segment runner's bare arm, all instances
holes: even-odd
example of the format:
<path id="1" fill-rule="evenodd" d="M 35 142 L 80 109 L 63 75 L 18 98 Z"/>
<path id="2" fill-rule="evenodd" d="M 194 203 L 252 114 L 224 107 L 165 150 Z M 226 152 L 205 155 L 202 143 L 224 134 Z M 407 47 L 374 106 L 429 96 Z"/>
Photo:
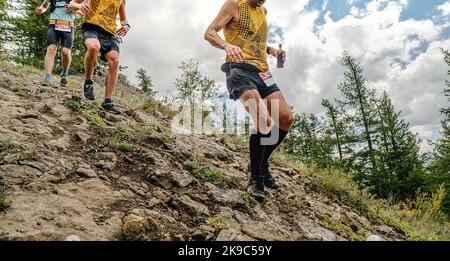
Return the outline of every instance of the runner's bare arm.
<path id="1" fill-rule="evenodd" d="M 234 14 L 237 10 L 238 6 L 236 0 L 227 0 L 221 9 L 218 15 L 207 29 L 205 33 L 204 37 L 209 43 L 215 47 L 226 51 L 227 55 L 234 61 L 238 62 L 242 62 L 244 58 L 244 54 L 240 48 L 231 44 L 227 42 L 219 36 L 218 32 L 224 29 L 226 25 L 232 21 Z"/>
<path id="2" fill-rule="evenodd" d="M 40 15 L 46 12 L 50 4 L 47 2 L 48 3 L 44 2 L 37 8 L 36 9 L 36 14 L 39 15 Z"/>
<path id="3" fill-rule="evenodd" d="M 283 55 L 283 60 L 287 59 L 286 58 L 286 52 L 284 51 L 280 51 L 277 49 L 269 46 L 267 47 L 268 49 L 268 53 L 272 56 L 277 58 L 279 55 Z M 266 8 L 264 7 L 261 8 L 264 10 L 264 11 L 267 16 L 267 12 L 268 12 Z"/>
<path id="4" fill-rule="evenodd" d="M 119 10 L 119 16 L 121 24 L 121 28 L 117 31 L 117 35 L 120 36 L 125 36 L 128 32 L 130 28 L 129 24 L 126 17 L 125 2 L 125 0 L 123 0 Z"/>
<path id="5" fill-rule="evenodd" d="M 85 1 L 83 0 L 73 0 L 68 4 L 67 8 L 72 11 L 76 12 L 80 14 L 85 15 L 91 12 L 92 11 L 89 5 L 90 4 L 85 3 Z"/>

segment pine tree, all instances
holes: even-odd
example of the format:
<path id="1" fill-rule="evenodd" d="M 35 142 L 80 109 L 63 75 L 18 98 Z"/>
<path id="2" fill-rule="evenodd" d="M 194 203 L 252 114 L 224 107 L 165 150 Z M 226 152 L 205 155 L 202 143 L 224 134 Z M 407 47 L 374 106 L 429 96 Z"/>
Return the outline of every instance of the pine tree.
<path id="1" fill-rule="evenodd" d="M 443 202 L 442 210 L 450 216 L 450 105 L 441 109 L 441 112 L 444 117 L 441 123 L 442 127 L 442 137 L 435 144 L 435 148 L 432 156 L 432 160 L 429 165 L 429 175 L 427 182 L 430 192 L 436 191 L 439 186 L 444 183 L 447 193 Z M 450 104 L 450 81 L 447 80 L 443 93 L 449 104 Z M 448 50 L 442 50 L 444 55 L 444 59 L 448 66 L 450 66 L 450 54 Z M 450 69 L 447 74 L 450 75 Z"/>
<path id="2" fill-rule="evenodd" d="M 15 8 L 11 10 L 17 13 L 17 15 L 11 18 L 10 21 L 11 25 L 9 33 L 9 37 L 11 37 L 11 42 L 14 46 L 15 50 L 12 54 L 15 61 L 23 64 L 27 64 L 40 67 L 43 67 L 47 44 L 47 36 L 49 13 L 38 16 L 35 13 L 35 9 L 43 2 L 40 0 L 17 0 L 15 3 Z"/>
<path id="3" fill-rule="evenodd" d="M 351 131 L 350 124 L 350 119 L 347 114 L 345 110 L 342 106 L 338 105 L 334 105 L 327 99 L 322 100 L 322 106 L 326 109 L 325 114 L 325 133 L 329 138 L 330 146 L 337 150 L 338 156 L 338 165 L 342 166 L 346 165 L 347 156 L 353 151 L 352 146 L 353 142 L 355 142 L 355 138 Z"/>
<path id="4" fill-rule="evenodd" d="M 292 127 L 285 144 L 287 152 L 296 156 L 309 163 L 314 163 L 321 167 L 328 167 L 332 162 L 332 148 L 323 132 L 324 126 L 317 116 L 313 114 L 296 114 L 294 124 Z"/>
<path id="5" fill-rule="evenodd" d="M 157 92 L 153 90 L 153 86 L 151 78 L 148 74 L 146 70 L 142 68 L 141 68 L 137 70 L 136 75 L 137 73 L 136 77 L 138 80 L 138 85 L 144 93 L 145 93 L 151 96 L 152 97 L 154 97 Z"/>
<path id="6" fill-rule="evenodd" d="M 379 124 L 377 130 L 378 140 L 379 145 L 376 152 L 380 171 L 371 177 L 374 188 L 377 195 L 384 198 L 390 197 L 400 199 L 412 198 L 418 188 L 422 186 L 424 182 L 424 175 L 423 162 L 419 155 L 419 142 L 416 137 L 410 130 L 409 125 L 405 120 L 401 118 L 401 112 L 396 111 L 388 94 L 384 92 L 382 97 L 378 103 L 377 110 L 379 117 Z"/>
<path id="7" fill-rule="evenodd" d="M 3 37 L 9 42 L 9 56 L 15 61 L 22 64 L 26 64 L 42 68 L 44 64 L 44 59 L 47 48 L 47 35 L 50 13 L 49 11 L 39 16 L 35 14 L 35 9 L 42 4 L 42 0 L 9 0 L 8 10 L 15 15 L 6 18 L 6 22 L 0 22 Z M 84 73 L 84 65 L 83 61 L 85 52 L 85 49 L 79 27 L 82 19 L 78 16 L 75 21 L 74 34 L 74 42 L 72 50 L 72 56 L 71 73 Z M 58 52 L 55 62 L 55 71 L 61 70 L 61 53 Z"/>
<path id="8" fill-rule="evenodd" d="M 337 102 L 343 106 L 349 107 L 355 113 L 352 115 L 353 123 L 353 127 L 356 131 L 355 135 L 358 137 L 359 147 L 362 147 L 353 157 L 355 161 L 354 164 L 358 169 L 356 178 L 363 184 L 369 183 L 369 177 L 378 171 L 375 150 L 374 130 L 377 125 L 376 119 L 375 102 L 375 92 L 367 87 L 365 84 L 366 81 L 363 76 L 363 71 L 359 64 L 349 54 L 344 53 L 341 63 L 345 68 L 344 77 L 344 81 L 339 85 L 339 89 L 344 99 Z"/>
<path id="9" fill-rule="evenodd" d="M 205 111 L 207 111 L 205 107 L 205 101 L 210 98 L 216 95 L 218 90 L 218 86 L 216 85 L 214 80 L 209 79 L 201 74 L 198 62 L 194 62 L 192 59 L 187 62 L 183 61 L 181 65 L 177 68 L 181 70 L 181 77 L 176 80 L 176 85 L 178 92 L 178 99 L 185 102 L 190 107 L 191 121 L 191 129 L 194 130 L 195 114 L 195 109 L 200 109 L 203 117 L 205 117 Z M 204 118 L 202 120 L 203 123 Z M 196 108 L 194 107 L 199 106 Z"/>

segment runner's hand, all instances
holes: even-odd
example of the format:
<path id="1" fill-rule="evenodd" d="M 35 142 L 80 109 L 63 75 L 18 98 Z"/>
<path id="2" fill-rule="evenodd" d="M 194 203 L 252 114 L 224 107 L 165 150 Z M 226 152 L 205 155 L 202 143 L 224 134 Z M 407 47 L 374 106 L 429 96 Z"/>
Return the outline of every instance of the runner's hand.
<path id="1" fill-rule="evenodd" d="M 40 7 L 36 8 L 36 14 L 39 15 L 43 14 L 44 13 L 44 9 Z"/>
<path id="2" fill-rule="evenodd" d="M 274 48 L 271 48 L 271 46 L 269 51 L 272 56 L 277 58 L 277 56 L 278 58 L 281 54 L 283 58 L 283 60 L 286 60 L 286 51 L 282 50 L 278 50 Z"/>
<path id="3" fill-rule="evenodd" d="M 282 50 L 277 50 L 277 55 L 276 57 L 282 56 L 283 61 L 287 60 L 286 59 L 286 51 Z"/>
<path id="4" fill-rule="evenodd" d="M 80 10 L 82 14 L 85 15 L 86 15 L 92 12 L 92 11 L 89 5 L 87 4 L 81 4 L 79 8 L 79 12 Z"/>
<path id="5" fill-rule="evenodd" d="M 227 44 L 224 49 L 226 52 L 228 57 L 234 62 L 243 62 L 244 58 L 244 54 L 241 49 L 237 46 L 229 44 Z"/>
<path id="6" fill-rule="evenodd" d="M 128 33 L 129 29 L 130 29 L 128 25 L 122 25 L 117 31 L 117 36 L 123 37 L 124 36 Z"/>

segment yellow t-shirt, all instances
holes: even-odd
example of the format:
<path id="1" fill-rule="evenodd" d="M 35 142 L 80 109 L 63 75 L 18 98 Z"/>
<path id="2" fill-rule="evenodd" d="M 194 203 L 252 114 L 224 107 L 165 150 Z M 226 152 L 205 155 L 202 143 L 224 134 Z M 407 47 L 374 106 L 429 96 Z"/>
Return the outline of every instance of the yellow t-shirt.
<path id="1" fill-rule="evenodd" d="M 116 30 L 117 26 L 116 22 L 122 0 L 90 0 L 89 5 L 92 11 L 92 12 L 85 16 L 84 21 L 86 23 L 97 25 L 108 31 L 114 35 L 116 34 Z"/>
<path id="2" fill-rule="evenodd" d="M 262 71 L 268 70 L 267 55 L 266 51 L 268 36 L 268 26 L 265 13 L 261 7 L 253 8 L 244 0 L 238 0 L 239 21 L 236 30 L 225 35 L 225 40 L 231 44 L 240 47 L 244 54 L 244 62 L 255 66 Z M 228 63 L 231 58 L 227 57 L 226 59 Z"/>

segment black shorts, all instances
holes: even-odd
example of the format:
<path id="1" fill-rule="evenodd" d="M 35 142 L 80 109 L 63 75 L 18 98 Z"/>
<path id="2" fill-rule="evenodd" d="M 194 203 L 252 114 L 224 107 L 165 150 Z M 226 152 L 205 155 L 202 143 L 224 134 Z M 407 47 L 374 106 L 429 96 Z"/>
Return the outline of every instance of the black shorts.
<path id="1" fill-rule="evenodd" d="M 259 94 L 263 99 L 276 92 L 280 91 L 280 90 L 276 83 L 272 83 L 268 86 L 262 79 L 259 74 L 261 70 L 254 66 L 249 64 L 241 63 L 228 62 L 222 65 L 221 70 L 226 73 L 226 78 L 227 88 L 230 94 L 230 98 L 234 100 L 238 100 L 243 93 L 249 90 L 258 90 Z"/>
<path id="2" fill-rule="evenodd" d="M 54 24 L 50 24 L 48 28 L 48 32 L 47 37 L 48 45 L 58 45 L 59 42 L 61 42 L 61 46 L 65 48 L 71 49 L 73 46 L 73 26 L 72 28 L 72 32 L 68 32 L 60 31 L 55 30 L 55 26 Z"/>
<path id="3" fill-rule="evenodd" d="M 100 47 L 101 59 L 106 62 L 106 54 L 111 51 L 115 51 L 120 52 L 119 41 L 115 36 L 103 29 L 95 25 L 87 24 L 83 24 L 82 31 L 83 39 L 84 43 L 87 39 L 89 39 L 93 38 L 96 39 L 100 42 Z"/>

